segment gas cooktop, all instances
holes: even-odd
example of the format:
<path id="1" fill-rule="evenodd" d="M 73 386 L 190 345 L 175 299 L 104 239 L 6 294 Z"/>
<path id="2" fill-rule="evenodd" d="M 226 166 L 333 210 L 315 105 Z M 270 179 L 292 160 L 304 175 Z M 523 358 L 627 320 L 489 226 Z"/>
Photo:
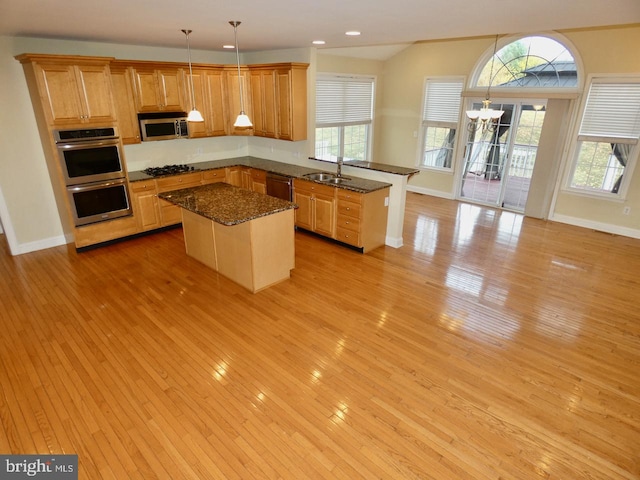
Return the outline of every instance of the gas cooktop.
<path id="1" fill-rule="evenodd" d="M 163 176 L 168 175 L 173 175 L 186 172 L 195 171 L 196 169 L 195 167 L 186 165 L 166 165 L 162 167 L 151 167 L 144 169 L 144 173 L 150 176 L 155 177 Z"/>

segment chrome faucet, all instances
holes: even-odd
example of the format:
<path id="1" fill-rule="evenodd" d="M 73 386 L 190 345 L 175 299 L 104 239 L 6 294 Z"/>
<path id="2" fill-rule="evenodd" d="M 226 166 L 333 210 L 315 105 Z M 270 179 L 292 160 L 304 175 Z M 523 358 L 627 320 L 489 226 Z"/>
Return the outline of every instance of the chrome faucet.
<path id="1" fill-rule="evenodd" d="M 339 179 L 342 175 L 342 169 L 343 161 L 343 157 L 338 157 L 337 162 L 337 176 Z"/>

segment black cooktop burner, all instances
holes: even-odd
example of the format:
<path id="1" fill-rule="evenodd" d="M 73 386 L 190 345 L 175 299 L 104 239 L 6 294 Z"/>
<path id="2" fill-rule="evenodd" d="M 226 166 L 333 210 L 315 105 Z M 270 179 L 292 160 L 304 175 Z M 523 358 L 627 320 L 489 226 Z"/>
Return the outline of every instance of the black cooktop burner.
<path id="1" fill-rule="evenodd" d="M 144 173 L 151 176 L 156 177 L 168 175 L 173 175 L 181 173 L 188 172 L 196 170 L 195 167 L 186 165 L 166 165 L 162 167 L 150 167 L 145 169 Z"/>

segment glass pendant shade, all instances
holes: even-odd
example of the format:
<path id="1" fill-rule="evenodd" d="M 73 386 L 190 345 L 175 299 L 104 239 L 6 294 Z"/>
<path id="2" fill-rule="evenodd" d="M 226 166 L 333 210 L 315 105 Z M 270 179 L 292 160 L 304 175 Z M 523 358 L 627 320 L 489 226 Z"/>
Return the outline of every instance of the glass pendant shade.
<path id="1" fill-rule="evenodd" d="M 234 127 L 246 128 L 251 127 L 253 126 L 248 116 L 242 111 L 241 111 L 236 120 L 234 124 Z"/>
<path id="2" fill-rule="evenodd" d="M 203 122 L 204 120 L 203 116 L 202 115 L 198 110 L 194 108 L 189 113 L 187 117 L 187 121 L 190 122 Z"/>

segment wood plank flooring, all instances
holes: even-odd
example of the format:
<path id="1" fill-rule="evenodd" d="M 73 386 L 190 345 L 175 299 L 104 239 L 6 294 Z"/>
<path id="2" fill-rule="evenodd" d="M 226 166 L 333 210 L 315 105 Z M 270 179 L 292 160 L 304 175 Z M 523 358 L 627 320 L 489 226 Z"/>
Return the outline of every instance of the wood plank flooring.
<path id="1" fill-rule="evenodd" d="M 383 247 L 365 255 L 297 231 L 296 266 L 291 279 L 254 295 L 186 256 L 180 229 L 80 253 L 67 245 L 12 258 L 0 236 L 0 453 L 78 453 L 81 479 L 639 479 L 640 471 L 640 241 L 437 198 L 408 193 L 404 248 Z"/>

